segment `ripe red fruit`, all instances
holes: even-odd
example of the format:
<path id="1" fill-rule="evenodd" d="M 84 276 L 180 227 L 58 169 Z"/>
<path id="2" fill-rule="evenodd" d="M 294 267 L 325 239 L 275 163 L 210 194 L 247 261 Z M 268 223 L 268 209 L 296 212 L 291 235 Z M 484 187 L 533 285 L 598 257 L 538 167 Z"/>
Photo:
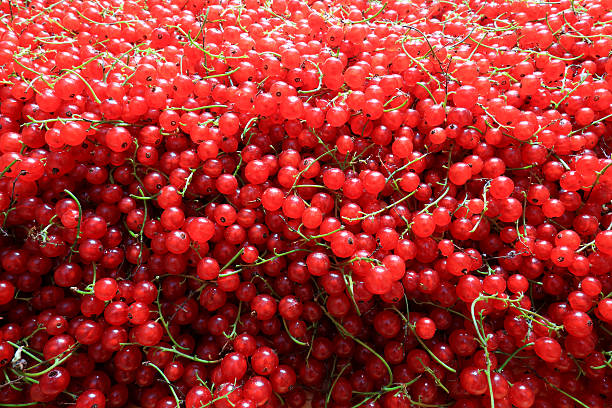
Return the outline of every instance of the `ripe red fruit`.
<path id="1" fill-rule="evenodd" d="M 536 339 L 534 348 L 537 355 L 545 361 L 550 363 L 554 363 L 558 361 L 561 357 L 562 351 L 561 347 L 557 341 L 549 337 L 542 337 L 537 339 Z"/>

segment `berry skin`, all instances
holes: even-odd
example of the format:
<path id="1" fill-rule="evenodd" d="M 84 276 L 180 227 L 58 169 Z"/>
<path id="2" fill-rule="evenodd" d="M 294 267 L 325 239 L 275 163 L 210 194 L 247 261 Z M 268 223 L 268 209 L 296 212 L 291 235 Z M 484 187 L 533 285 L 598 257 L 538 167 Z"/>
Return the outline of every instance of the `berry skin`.
<path id="1" fill-rule="evenodd" d="M 534 348 L 536 353 L 540 358 L 546 362 L 550 363 L 554 363 L 558 361 L 561 357 L 562 351 L 561 347 L 557 341 L 549 337 L 541 337 L 536 340 Z"/>

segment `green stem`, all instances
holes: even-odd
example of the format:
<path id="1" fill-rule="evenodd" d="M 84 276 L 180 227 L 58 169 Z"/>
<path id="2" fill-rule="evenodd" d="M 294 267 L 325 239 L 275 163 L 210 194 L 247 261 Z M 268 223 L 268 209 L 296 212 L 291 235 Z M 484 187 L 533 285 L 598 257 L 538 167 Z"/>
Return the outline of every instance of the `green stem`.
<path id="1" fill-rule="evenodd" d="M 322 307 L 322 309 L 325 314 L 332 322 L 344 336 L 346 336 L 350 338 L 372 353 L 375 356 L 384 364 L 387 369 L 389 376 L 389 382 L 387 385 L 388 388 L 393 382 L 393 372 L 391 368 L 383 357 L 373 349 L 369 345 L 358 338 L 354 336 L 350 333 L 328 312 L 326 308 Z"/>
<path id="2" fill-rule="evenodd" d="M 160 347 L 154 347 L 159 350 L 173 353 L 185 358 L 193 361 L 198 362 L 205 364 L 214 364 L 219 362 L 222 360 L 207 360 L 201 359 L 197 357 L 186 354 L 180 351 L 173 347 L 174 348 Z"/>
<path id="3" fill-rule="evenodd" d="M 244 248 L 241 248 L 220 270 L 220 272 L 221 272 L 225 270 L 235 262 L 238 258 L 244 252 Z"/>
<path id="4" fill-rule="evenodd" d="M 486 333 L 484 332 L 484 328 L 482 328 L 482 322 L 479 327 L 476 317 L 475 312 L 475 307 L 477 302 L 481 300 L 480 296 L 473 301 L 470 308 L 472 320 L 474 327 L 482 345 L 485 355 L 486 364 L 487 366 L 485 372 L 487 380 L 489 392 L 491 407 L 494 407 L 495 403 L 494 402 L 493 389 L 491 377 L 491 367 L 492 365 L 487 345 L 488 341 L 485 337 Z"/>
<path id="5" fill-rule="evenodd" d="M 162 370 L 154 364 L 148 361 L 143 363 L 144 365 L 148 365 L 153 367 L 160 374 L 164 380 L 168 385 L 172 393 L 176 403 L 176 407 L 180 407 L 180 401 L 172 384 Z"/>
<path id="6" fill-rule="evenodd" d="M 348 23 L 353 24 L 365 23 L 370 21 L 375 18 L 383 12 L 386 8 L 388 4 L 389 3 L 384 3 L 382 6 L 376 13 L 369 17 L 355 22 L 351 21 Z"/>
<path id="7" fill-rule="evenodd" d="M 6 172 L 7 173 L 18 161 L 19 160 L 15 159 L 6 167 L 0 172 L 0 178 L 2 178 Z"/>
<path id="8" fill-rule="evenodd" d="M 285 330 L 289 336 L 292 340 L 292 341 L 301 346 L 307 346 L 310 344 L 301 341 L 296 338 L 289 332 L 286 321 L 283 317 L 282 319 Z"/>
<path id="9" fill-rule="evenodd" d="M 571 399 L 579 405 L 585 408 L 590 408 L 589 405 L 588 405 L 581 401 L 576 398 L 565 391 L 564 391 L 551 383 L 552 382 L 547 381 L 547 384 L 562 394 Z"/>
<path id="10" fill-rule="evenodd" d="M 508 357 L 504 363 L 497 368 L 497 371 L 501 373 L 507 364 L 520 352 L 525 349 L 534 345 L 534 343 L 526 343 L 526 344 L 522 346 L 516 350 Z"/>

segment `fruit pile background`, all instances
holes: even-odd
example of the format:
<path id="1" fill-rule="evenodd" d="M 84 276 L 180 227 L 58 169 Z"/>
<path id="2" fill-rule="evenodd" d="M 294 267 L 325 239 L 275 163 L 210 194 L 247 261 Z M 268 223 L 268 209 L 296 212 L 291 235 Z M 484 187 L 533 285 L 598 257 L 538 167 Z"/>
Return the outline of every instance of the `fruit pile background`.
<path id="1" fill-rule="evenodd" d="M 608 408 L 612 406 L 612 1 L 350 0 L 149 0 L 4 0 L 0 2 L 0 407 L 186 408 L 401 408 L 424 407 L 485 408 Z"/>

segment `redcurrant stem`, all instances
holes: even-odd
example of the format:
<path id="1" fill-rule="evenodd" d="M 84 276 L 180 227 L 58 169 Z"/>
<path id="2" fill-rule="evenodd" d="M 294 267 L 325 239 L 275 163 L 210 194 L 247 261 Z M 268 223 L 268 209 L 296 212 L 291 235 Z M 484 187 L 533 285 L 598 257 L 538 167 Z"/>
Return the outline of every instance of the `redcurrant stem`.
<path id="1" fill-rule="evenodd" d="M 449 366 L 438 358 L 425 343 L 416 333 L 415 328 L 411 325 L 409 325 L 410 328 L 413 334 L 419 343 L 432 358 L 442 366 L 449 371 L 456 374 L 456 370 Z"/>
<path id="2" fill-rule="evenodd" d="M 207 360 L 201 359 L 197 357 L 186 354 L 180 351 L 175 348 L 170 348 L 158 346 L 154 346 L 156 349 L 164 351 L 173 353 L 185 358 L 193 361 L 198 362 L 205 364 L 213 364 L 217 363 L 221 361 L 221 359 L 217 360 Z"/>
<path id="3" fill-rule="evenodd" d="M 298 182 L 300 177 L 307 171 L 317 162 L 322 158 L 337 151 L 337 147 L 334 147 L 334 148 L 325 152 L 316 158 L 311 162 L 302 170 L 296 175 L 295 180 L 293 184 L 288 191 L 286 195 L 287 197 L 291 192 L 296 186 Z"/>
<path id="4" fill-rule="evenodd" d="M 483 214 L 487 211 L 488 207 L 488 202 L 486 196 L 490 182 L 487 182 L 483 189 L 483 197 L 484 205 L 479 218 L 478 220 L 470 232 L 471 233 L 475 232 L 480 224 L 483 218 L 484 218 Z"/>
<path id="5" fill-rule="evenodd" d="M 140 196 L 132 194 L 128 195 L 132 198 L 142 200 L 151 200 L 156 199 L 159 195 L 159 193 L 157 193 L 151 196 Z"/>
<path id="6" fill-rule="evenodd" d="M 354 336 L 345 329 L 328 311 L 325 307 L 321 306 L 322 309 L 326 316 L 327 316 L 343 335 L 350 338 L 365 348 L 378 358 L 386 367 L 389 375 L 389 383 L 386 385 L 389 386 L 393 383 L 393 372 L 388 364 L 384 358 L 374 350 L 366 343 Z"/>
<path id="7" fill-rule="evenodd" d="M 223 266 L 220 270 L 221 273 L 223 271 L 233 264 L 244 251 L 244 248 L 242 248 Z"/>
<path id="8" fill-rule="evenodd" d="M 121 84 L 122 86 L 126 86 L 126 85 L 132 77 L 133 78 L 136 74 L 136 70 L 133 71 L 133 72 L 126 76 L 124 80 Z"/>
<path id="9" fill-rule="evenodd" d="M 14 57 L 13 62 L 15 63 L 24 69 L 32 73 L 37 75 L 37 78 L 32 81 L 33 82 L 38 78 L 40 78 L 48 87 L 52 88 L 52 85 L 44 78 L 42 73 L 36 71 L 22 64 L 16 59 Z"/>
<path id="10" fill-rule="evenodd" d="M 297 252 L 312 252 L 311 250 L 299 248 L 297 249 L 296 249 L 285 252 L 278 254 L 275 253 L 275 256 L 270 258 L 263 259 L 260 261 L 246 265 L 239 265 L 242 266 L 254 266 L 261 265 L 265 263 L 269 262 L 277 258 L 288 255 L 289 254 Z"/>
<path id="11" fill-rule="evenodd" d="M 76 238 L 74 242 L 71 247 L 71 255 L 74 250 L 74 248 L 79 239 L 81 235 L 82 210 L 82 207 L 79 200 L 78 199 L 72 192 L 67 189 L 64 189 L 64 192 L 70 196 L 75 202 L 77 204 L 79 217 L 78 215 L 78 217 Z"/>
<path id="12" fill-rule="evenodd" d="M 54 362 L 49 367 L 42 371 L 34 373 L 24 373 L 20 374 L 26 377 L 37 377 L 43 375 L 52 370 L 58 366 L 64 363 L 67 359 L 71 357 L 73 353 L 78 347 L 78 343 L 77 342 L 61 354 L 67 354 L 62 357 L 55 357 Z M 39 363 L 25 369 L 32 369 L 37 367 L 44 362 Z"/>
<path id="13" fill-rule="evenodd" d="M 410 98 L 405 98 L 405 100 L 399 105 L 395 107 L 387 109 L 384 109 L 383 112 L 390 112 L 396 110 L 398 110 L 402 108 L 408 103 L 409 99 Z M 393 100 L 393 99 L 393 98 L 386 102 L 389 103 Z"/>
<path id="14" fill-rule="evenodd" d="M 542 316 L 534 312 L 527 309 L 521 308 L 523 307 L 513 305 L 512 307 L 520 311 L 526 318 L 550 329 L 554 331 L 558 331 L 563 330 L 564 327 L 562 325 L 558 325 L 552 322 L 548 321 L 548 319 L 543 319 Z M 545 320 L 542 321 L 535 319 L 531 316 L 538 318 Z M 508 301 L 512 301 L 513 300 L 504 299 Z"/>
<path id="15" fill-rule="evenodd" d="M 198 43 L 194 41 L 190 34 L 186 32 L 181 27 L 177 26 L 169 26 L 167 27 L 175 28 L 189 40 L 189 43 L 201 51 L 206 55 L 212 58 L 223 59 L 225 60 L 230 59 L 244 59 L 249 57 L 245 55 L 237 56 L 239 57 L 220 55 L 216 55 L 207 50 L 202 46 Z M 212 78 L 210 77 L 203 77 L 206 78 Z M 199 32 L 198 35 L 199 37 Z"/>
<path id="16" fill-rule="evenodd" d="M 556 390 L 567 397 L 571 399 L 579 405 L 585 408 L 591 408 L 586 404 L 575 397 L 564 391 L 550 382 L 546 380 L 546 383 L 554 389 Z"/>
<path id="17" fill-rule="evenodd" d="M 284 318 L 282 318 L 284 327 L 285 327 L 285 330 L 293 342 L 294 342 L 299 345 L 304 346 L 309 346 L 309 343 L 306 343 L 301 341 L 293 336 L 288 329 L 286 321 Z"/>
<path id="18" fill-rule="evenodd" d="M 142 42 L 141 44 L 137 44 L 128 50 L 116 57 L 112 57 L 116 60 L 109 66 L 109 69 L 104 73 L 103 77 L 103 81 L 106 81 L 111 72 L 113 72 L 114 68 L 119 62 L 120 60 L 123 64 L 123 57 L 124 57 L 132 52 L 136 50 L 143 45 L 144 45 Z M 98 54 L 96 56 L 92 58 L 92 60 L 96 60 L 98 58 Z"/>
<path id="19" fill-rule="evenodd" d="M 229 395 L 223 395 L 213 399 L 209 402 L 203 405 L 201 405 L 197 408 L 204 408 L 208 407 L 212 405 L 216 402 L 220 400 L 227 399 L 231 407 L 234 407 L 235 405 L 236 404 L 229 400 Z M 179 407 L 178 404 L 177 407 Z M 214 383 L 213 386 L 214 388 Z"/>
<path id="20" fill-rule="evenodd" d="M 580 80 L 577 85 L 564 95 L 559 101 L 555 103 L 553 102 L 552 104 L 555 110 L 556 109 L 557 109 L 560 104 L 564 101 L 571 96 L 571 94 L 575 91 L 584 83 L 587 78 L 587 76 L 585 75 L 581 75 Z"/>
<path id="21" fill-rule="evenodd" d="M 6 370 L 3 371 L 3 372 L 5 379 L 6 382 L 1 386 L 0 385 L 0 389 L 7 385 L 11 387 L 13 389 L 20 392 L 24 390 L 20 388 L 15 385 L 15 383 L 19 383 L 20 379 L 18 378 L 11 380 Z"/>
<path id="22" fill-rule="evenodd" d="M 314 239 L 324 238 L 324 237 L 332 235 L 345 229 L 343 228 L 345 227 L 340 227 L 337 229 L 323 234 L 311 236 L 310 238 L 311 240 Z"/>
<path id="23" fill-rule="evenodd" d="M 447 394 L 450 394 L 449 390 L 446 388 L 440 379 L 430 367 L 423 363 L 421 359 L 419 357 L 419 360 L 421 363 L 425 372 L 432 376 L 436 385 L 443 389 Z"/>
<path id="24" fill-rule="evenodd" d="M 148 365 L 153 367 L 160 375 L 163 379 L 168 385 L 177 405 L 175 406 L 179 407 L 180 405 L 180 401 L 172 384 L 168 379 L 164 372 L 156 365 L 151 362 L 147 361 L 142 363 L 144 365 Z"/>
<path id="25" fill-rule="evenodd" d="M 16 159 L 14 160 L 0 172 L 0 178 L 2 178 L 6 172 L 7 173 L 19 160 Z"/>
<path id="26" fill-rule="evenodd" d="M 258 273 L 255 273 L 252 278 L 251 281 L 252 282 L 256 279 L 260 279 L 270 292 L 272 296 L 278 299 L 280 299 L 280 297 L 277 292 L 276 292 L 272 286 L 265 277 Z"/>
<path id="27" fill-rule="evenodd" d="M 311 61 L 307 59 L 306 58 L 305 62 L 309 62 L 317 69 L 319 76 L 319 83 L 316 89 L 308 90 L 302 91 L 304 90 L 297 90 L 298 94 L 306 94 L 315 93 L 322 89 L 323 83 L 323 75 L 321 70 L 318 65 Z"/>
<path id="28" fill-rule="evenodd" d="M 71 72 L 79 78 L 81 79 L 84 84 L 88 89 L 90 92 L 92 97 L 96 103 L 101 104 L 101 100 L 100 100 L 91 86 L 76 70 L 71 69 L 67 70 L 67 71 Z"/>
<path id="29" fill-rule="evenodd" d="M 487 379 L 488 384 L 491 407 L 494 407 L 494 402 L 493 389 L 491 377 L 491 369 L 492 365 L 487 344 L 489 337 L 485 338 L 486 334 L 482 326 L 482 321 L 478 324 L 475 313 L 475 307 L 479 300 L 487 300 L 491 297 L 479 295 L 472 303 L 470 308 L 472 320 L 477 335 L 479 339 L 483 349 L 487 366 L 485 372 Z M 482 319 L 482 313 L 481 316 Z"/>
<path id="30" fill-rule="evenodd" d="M 449 404 L 438 405 L 428 404 L 413 400 L 408 396 L 409 401 L 412 405 L 429 408 L 439 408 L 448 407 L 452 405 L 452 404 L 449 403 Z"/>
<path id="31" fill-rule="evenodd" d="M 244 136 L 249 132 L 251 128 L 259 118 L 260 117 L 253 117 L 247 122 L 243 131 L 240 138 L 242 140 L 244 140 Z M 243 162 L 242 155 L 240 155 L 238 165 L 237 163 L 236 168 L 233 173 L 234 176 L 237 176 Z M 246 143 L 248 145 L 250 142 L 252 134 L 250 134 L 248 139 Z"/>
<path id="32" fill-rule="evenodd" d="M 395 306 L 389 309 L 396 312 L 399 316 L 405 323 L 407 328 L 409 328 L 419 343 L 428 354 L 443 367 L 451 372 L 456 373 L 456 370 L 449 366 L 443 362 L 434 354 L 420 337 L 416 333 L 415 326 L 411 324 L 408 319 L 410 315 L 409 305 L 407 296 L 404 293 L 404 299 L 406 306 L 406 316 L 399 310 Z"/>
<path id="33" fill-rule="evenodd" d="M 388 210 L 392 208 L 411 197 L 411 196 L 415 194 L 416 190 L 414 191 L 409 193 L 405 195 L 405 196 L 381 209 L 376 211 L 357 218 L 348 218 L 346 219 L 352 222 L 355 221 L 360 221 Z"/>
<path id="34" fill-rule="evenodd" d="M 33 354 L 29 352 L 26 348 L 15 343 L 11 341 L 7 341 L 10 345 L 16 349 L 15 356 L 17 356 L 17 353 L 21 353 L 21 352 L 27 355 L 38 362 L 39 363 L 43 363 L 43 361 Z"/>
<path id="35" fill-rule="evenodd" d="M 148 211 L 147 200 L 143 201 L 144 213 L 143 224 L 142 222 L 141 228 L 139 233 L 140 241 L 140 246 L 138 258 L 139 265 L 141 264 L 143 252 L 144 244 L 144 230 L 146 222 L 148 215 Z M 142 189 L 139 185 L 138 187 L 138 191 L 139 190 L 141 194 L 144 194 Z M 140 182 L 141 184 L 142 186 L 142 182 Z"/>
<path id="36" fill-rule="evenodd" d="M 412 160 L 395 170 L 387 177 L 385 182 L 387 183 L 391 180 L 392 180 L 394 175 L 399 172 L 409 167 L 413 164 L 423 159 L 429 155 L 431 153 L 425 153 L 416 159 Z"/>
<path id="37" fill-rule="evenodd" d="M 297 184 L 299 185 L 295 185 L 294 188 L 320 188 L 325 189 L 326 187 L 322 185 L 310 184 Z"/>
<path id="38" fill-rule="evenodd" d="M 10 370 L 14 375 L 18 377 L 19 381 L 24 381 L 28 383 L 29 384 L 37 384 L 40 382 L 39 381 L 33 378 L 27 377 L 29 376 L 24 376 L 23 373 L 20 372 L 11 367 Z"/>
<path id="39" fill-rule="evenodd" d="M 612 368 L 612 356 L 603 364 L 599 366 L 592 366 L 589 368 L 598 370 L 601 369 L 605 369 L 603 368 L 608 367 Z M 606 352 L 602 353 L 605 354 L 606 354 Z"/>
<path id="40" fill-rule="evenodd" d="M 161 290 L 158 290 L 156 305 L 157 304 L 159 318 L 169 338 L 174 345 L 174 346 L 179 348 L 182 349 L 186 350 L 189 348 L 179 345 L 173 337 L 171 332 L 170 332 L 168 324 L 165 319 L 162 313 L 161 307 L 160 296 Z"/>
<path id="41" fill-rule="evenodd" d="M 599 119 L 594 121 L 590 124 L 580 129 L 570 132 L 568 136 L 571 136 L 577 133 L 579 133 L 596 124 L 606 120 L 610 118 L 612 118 L 612 114 L 609 114 Z"/>
<path id="42" fill-rule="evenodd" d="M 400 390 L 405 390 L 411 385 L 418 381 L 423 375 L 420 374 L 408 382 L 399 384 L 391 387 L 385 387 L 387 386 L 381 387 L 380 391 L 361 392 L 357 391 L 353 391 L 354 394 L 363 395 L 379 395 L 385 392 L 390 392 Z"/>
<path id="43" fill-rule="evenodd" d="M 324 407 L 327 407 L 329 403 L 330 398 L 335 385 L 341 376 L 348 366 L 344 365 L 340 370 L 339 372 L 332 383 L 326 396 L 325 403 Z M 335 364 L 335 359 L 334 362 Z"/>
<path id="44" fill-rule="evenodd" d="M 349 24 L 357 24 L 364 23 L 368 22 L 372 20 L 382 13 L 386 8 L 388 4 L 389 3 L 384 3 L 378 11 L 374 14 L 373 15 L 361 20 L 355 21 L 349 21 L 351 20 L 345 21 Z"/>
<path id="45" fill-rule="evenodd" d="M 610 162 L 601 170 L 596 172 L 597 175 L 587 195 L 586 196 L 585 201 L 587 201 L 591 194 L 594 188 L 598 183 L 601 176 L 602 175 L 611 167 L 612 167 L 612 162 Z"/>
<path id="46" fill-rule="evenodd" d="M 76 287 L 72 287 L 70 288 L 72 291 L 81 295 L 90 295 L 94 293 L 93 288 L 88 285 L 89 286 L 85 289 L 87 290 L 81 290 Z"/>
<path id="47" fill-rule="evenodd" d="M 241 273 L 242 271 L 242 269 L 238 269 L 234 270 L 231 270 L 228 272 L 221 274 L 220 274 L 217 276 L 221 278 L 225 277 L 230 276 Z"/>
<path id="48" fill-rule="evenodd" d="M 351 300 L 354 306 L 356 312 L 358 316 L 361 316 L 361 312 L 357 303 L 354 296 L 352 275 L 349 275 L 343 274 L 343 276 L 348 293 Z"/>
<path id="49" fill-rule="evenodd" d="M 428 209 L 438 204 L 448 193 L 450 189 L 450 186 L 446 186 L 445 190 L 440 195 L 435 201 L 429 204 L 422 209 L 419 213 L 420 214 L 430 210 Z"/>
<path id="50" fill-rule="evenodd" d="M 182 196 L 184 196 L 188 188 L 191 183 L 194 173 L 200 168 L 192 168 L 194 169 L 190 169 L 190 173 L 186 179 L 185 181 L 185 185 L 181 191 L 178 193 Z"/>
<path id="51" fill-rule="evenodd" d="M 438 79 L 432 75 L 430 71 L 424 67 L 422 63 L 415 58 L 406 50 L 405 45 L 405 41 L 407 40 L 407 36 L 406 36 L 400 41 L 402 49 L 407 56 L 412 60 L 412 62 L 416 64 L 421 70 L 423 72 L 429 76 L 430 80 L 432 80 L 437 84 L 439 85 L 440 83 Z"/>
<path id="52" fill-rule="evenodd" d="M 227 334 L 225 332 L 223 333 L 225 337 L 229 339 L 233 339 L 237 334 L 237 328 L 240 321 L 242 305 L 242 301 L 240 301 L 238 307 L 236 318 L 233 324 L 231 325 L 232 329 L 231 333 Z"/>
<path id="53" fill-rule="evenodd" d="M 373 397 L 367 397 L 365 398 L 360 402 L 352 406 L 351 408 L 357 408 L 372 400 L 373 401 L 377 401 L 375 400 L 379 399 L 381 394 L 377 394 Z M 353 391 L 354 394 L 359 394 L 359 392 Z"/>
<path id="54" fill-rule="evenodd" d="M 516 357 L 518 353 L 519 353 L 523 350 L 534 345 L 536 343 L 531 342 L 525 344 L 519 348 L 514 351 L 497 369 L 496 371 L 500 373 L 502 372 L 505 367 L 512 359 Z"/>
<path id="55" fill-rule="evenodd" d="M 355 257 L 339 264 L 340 266 L 345 265 L 349 265 L 357 261 L 358 261 L 362 260 L 370 263 L 376 265 L 382 265 L 382 262 L 374 258 L 364 257 Z"/>
<path id="56" fill-rule="evenodd" d="M 209 109 L 218 108 L 228 108 L 228 106 L 227 105 L 219 104 L 213 104 L 215 105 L 210 105 L 202 106 L 194 108 L 174 107 L 169 107 L 165 109 L 168 110 L 178 110 L 186 112 L 190 112 Z"/>
<path id="57" fill-rule="evenodd" d="M 302 224 L 301 224 L 296 228 L 289 227 L 289 229 L 299 235 L 305 242 L 309 242 L 313 240 L 311 236 L 310 238 L 302 233 L 299 229 L 304 225 Z M 322 246 L 328 248 L 330 247 L 326 244 L 321 242 L 316 242 L 313 244 L 320 246 Z"/>
<path id="58" fill-rule="evenodd" d="M 239 27 L 244 33 L 248 32 L 248 30 L 242 25 L 241 21 L 241 17 L 244 6 L 241 5 L 239 8 L 238 12 L 237 21 Z"/>

